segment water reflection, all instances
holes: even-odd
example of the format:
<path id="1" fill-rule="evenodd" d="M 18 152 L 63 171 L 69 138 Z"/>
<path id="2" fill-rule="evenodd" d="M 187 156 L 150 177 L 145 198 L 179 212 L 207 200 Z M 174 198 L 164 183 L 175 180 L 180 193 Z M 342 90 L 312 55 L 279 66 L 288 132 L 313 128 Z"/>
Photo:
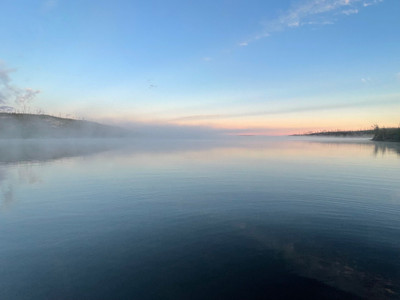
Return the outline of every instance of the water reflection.
<path id="1" fill-rule="evenodd" d="M 9 165 L 0 165 L 0 188 L 1 192 L 0 203 L 0 208 L 5 209 L 9 208 L 15 201 L 15 191 L 20 187 L 27 185 L 34 185 L 40 183 L 41 179 L 39 175 L 35 170 L 35 166 L 30 163 L 23 163 L 25 164 Z"/>
<path id="2" fill-rule="evenodd" d="M 380 155 L 384 156 L 387 152 L 396 153 L 400 158 L 400 143 L 392 142 L 375 142 L 374 145 L 375 146 L 374 150 L 374 154 L 375 156 Z"/>
<path id="3" fill-rule="evenodd" d="M 7 171 L 4 167 L 0 167 L 0 183 L 1 197 L 0 208 L 5 208 L 7 207 L 13 202 L 14 198 L 14 189 L 12 184 L 8 182 L 8 176 Z"/>
<path id="4" fill-rule="evenodd" d="M 104 299 L 119 295 L 123 298 L 155 299 L 158 295 L 171 299 L 196 298 L 193 291 L 198 291 L 197 299 L 214 298 L 244 299 L 272 293 L 271 298 L 287 290 L 294 299 L 297 293 L 310 296 L 317 288 L 319 299 L 353 299 L 358 297 L 372 299 L 398 299 L 400 291 L 400 205 L 398 153 L 391 147 L 365 140 L 257 138 L 168 141 L 139 140 L 113 144 L 85 141 L 81 144 L 54 142 L 45 143 L 27 142 L 21 146 L 0 146 L 0 173 L 1 203 L 0 234 L 0 297 L 12 300 L 17 290 L 22 299 L 37 298 L 69 298 Z M 380 151 L 374 156 L 376 146 Z"/>
<path id="5" fill-rule="evenodd" d="M 16 190 L 20 187 L 26 185 L 33 185 L 41 182 L 41 178 L 37 170 L 41 170 L 39 163 L 43 163 L 70 158 L 88 156 L 120 148 L 131 142 L 120 139 L 34 139 L 30 140 L 9 139 L 5 140 L 0 140 L 0 206 L 2 209 L 9 208 L 12 203 L 15 202 Z"/>
<path id="6" fill-rule="evenodd" d="M 120 147 L 125 142 L 122 140 L 92 139 L 71 139 L 67 140 L 59 139 L 52 139 L 12 140 L 0 140 L 0 164 L 42 161 L 47 161 L 60 159 L 68 157 L 74 157 L 94 154 L 106 151 Z"/>
<path id="7" fill-rule="evenodd" d="M 400 143 L 392 142 L 377 142 L 373 141 L 369 138 L 332 138 L 316 137 L 312 138 L 306 137 L 300 137 L 302 138 L 293 139 L 300 142 L 303 141 L 314 144 L 326 145 L 326 147 L 334 147 L 337 149 L 342 151 L 347 149 L 348 150 L 353 151 L 356 147 L 362 149 L 372 149 L 371 153 L 375 156 L 379 155 L 383 156 L 387 154 L 395 154 L 400 155 Z"/>
<path id="8" fill-rule="evenodd" d="M 46 161 L 90 155 L 113 151 L 120 151 L 125 154 L 154 153 L 182 153 L 201 152 L 213 150 L 218 150 L 231 152 L 242 148 L 247 152 L 252 150 L 262 151 L 266 154 L 276 154 L 280 152 L 284 155 L 304 155 L 311 154 L 317 156 L 330 155 L 334 149 L 345 154 L 358 152 L 364 154 L 369 148 L 374 155 L 379 154 L 383 155 L 396 153 L 400 155 L 400 143 L 373 142 L 369 139 L 359 138 L 286 137 L 227 137 L 219 139 L 196 139 L 176 140 L 126 139 L 107 139 L 37 140 L 0 140 L 0 164 Z M 312 147 L 306 145 L 311 143 Z"/>

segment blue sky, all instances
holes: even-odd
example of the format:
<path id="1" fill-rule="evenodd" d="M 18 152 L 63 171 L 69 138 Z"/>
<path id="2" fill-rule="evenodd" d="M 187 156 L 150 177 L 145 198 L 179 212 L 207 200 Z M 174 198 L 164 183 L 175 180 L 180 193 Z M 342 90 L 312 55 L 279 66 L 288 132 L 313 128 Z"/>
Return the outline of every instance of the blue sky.
<path id="1" fill-rule="evenodd" d="M 114 122 L 185 126 L 204 126 L 242 132 L 275 134 L 324 129 L 350 129 L 367 128 L 376 123 L 386 126 L 397 126 L 400 122 L 400 0 L 337 0 L 255 1 L 145 1 L 3 0 L 0 21 L 0 95 L 0 106 L 21 109 L 21 103 L 29 102 L 29 109 L 33 112 L 39 108 L 45 112 L 57 115 L 81 117 L 106 122 Z"/>

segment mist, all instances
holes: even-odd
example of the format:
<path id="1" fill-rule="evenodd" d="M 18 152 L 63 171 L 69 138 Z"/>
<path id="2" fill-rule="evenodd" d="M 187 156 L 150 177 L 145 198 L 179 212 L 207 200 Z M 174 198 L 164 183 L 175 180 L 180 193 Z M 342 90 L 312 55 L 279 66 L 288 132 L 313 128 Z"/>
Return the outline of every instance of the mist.
<path id="1" fill-rule="evenodd" d="M 153 123 L 127 122 L 120 122 L 116 121 L 112 123 L 119 127 L 124 128 L 135 134 L 135 137 L 142 138 L 157 138 L 166 139 L 170 138 L 174 139 L 179 138 L 189 139 L 194 138 L 220 138 L 228 132 L 222 129 L 216 129 L 211 127 L 203 126 L 187 126 L 167 124 Z"/>
<path id="2" fill-rule="evenodd" d="M 47 115 L 22 114 L 18 113 L 0 113 L 0 138 L 11 139 L 54 138 L 93 138 L 126 137 L 132 136 L 132 133 L 127 130 L 120 128 L 87 121 L 63 118 L 59 118 Z"/>

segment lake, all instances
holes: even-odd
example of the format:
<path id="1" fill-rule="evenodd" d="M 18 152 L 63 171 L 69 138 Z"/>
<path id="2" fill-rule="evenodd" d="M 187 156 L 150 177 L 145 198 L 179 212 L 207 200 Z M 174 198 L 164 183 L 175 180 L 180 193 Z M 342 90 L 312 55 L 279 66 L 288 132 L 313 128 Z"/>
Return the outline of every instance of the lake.
<path id="1" fill-rule="evenodd" d="M 400 147 L 396 144 L 372 142 L 364 138 L 355 139 L 308 137 L 250 137 L 216 139 L 122 140 L 86 140 L 0 141 L 0 299 L 400 299 Z"/>

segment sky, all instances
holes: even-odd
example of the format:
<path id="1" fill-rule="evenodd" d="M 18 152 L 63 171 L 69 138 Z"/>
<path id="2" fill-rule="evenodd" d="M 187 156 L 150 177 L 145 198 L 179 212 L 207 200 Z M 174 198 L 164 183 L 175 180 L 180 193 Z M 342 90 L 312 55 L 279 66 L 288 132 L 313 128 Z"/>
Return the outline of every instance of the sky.
<path id="1" fill-rule="evenodd" d="M 58 116 L 80 118 L 113 124 L 178 128 L 204 128 L 232 133 L 277 135 L 322 130 L 370 129 L 375 123 L 381 126 L 400 126 L 400 0 L 205 0 L 201 1 L 157 0 L 136 1 L 132 0 L 2 0 L 0 16 L 0 110 L 50 114 Z"/>

